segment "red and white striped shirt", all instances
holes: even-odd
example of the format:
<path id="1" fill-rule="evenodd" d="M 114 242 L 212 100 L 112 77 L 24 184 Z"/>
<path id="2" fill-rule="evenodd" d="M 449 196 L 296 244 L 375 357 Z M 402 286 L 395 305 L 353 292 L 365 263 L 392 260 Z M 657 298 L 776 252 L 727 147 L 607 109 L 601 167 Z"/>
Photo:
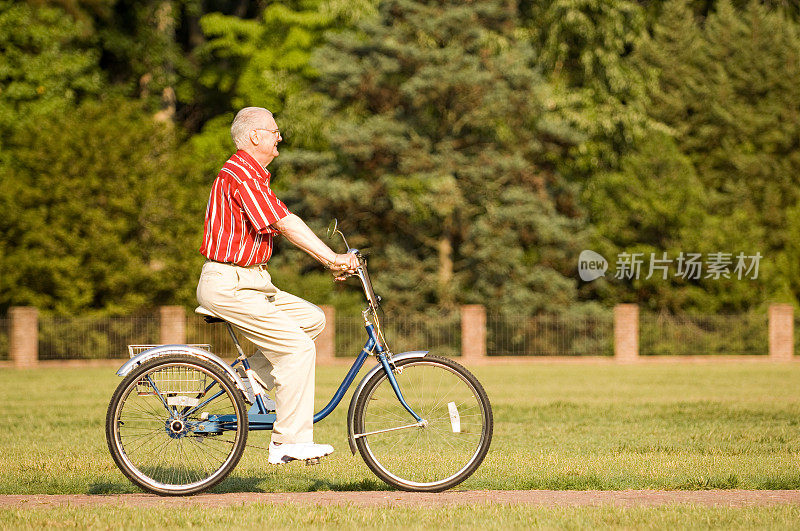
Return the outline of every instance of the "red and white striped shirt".
<path id="1" fill-rule="evenodd" d="M 206 212 L 203 243 L 200 249 L 201 254 L 213 261 L 236 264 L 244 267 L 266 263 L 272 255 L 272 237 L 280 233 L 269 226 L 291 213 L 269 188 L 271 174 L 246 152 L 239 149 L 223 166 L 213 184 Z"/>

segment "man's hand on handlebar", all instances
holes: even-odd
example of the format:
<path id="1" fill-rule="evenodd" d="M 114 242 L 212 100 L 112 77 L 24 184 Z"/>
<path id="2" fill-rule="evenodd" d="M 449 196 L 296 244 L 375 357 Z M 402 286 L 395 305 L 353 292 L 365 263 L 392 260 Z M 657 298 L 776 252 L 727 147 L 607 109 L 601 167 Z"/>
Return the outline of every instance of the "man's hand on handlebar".
<path id="1" fill-rule="evenodd" d="M 348 253 L 343 254 L 337 254 L 333 262 L 329 265 L 329 269 L 333 272 L 335 280 L 340 281 L 344 280 L 349 276 L 355 273 L 356 270 L 359 265 L 358 257 L 354 254 Z"/>

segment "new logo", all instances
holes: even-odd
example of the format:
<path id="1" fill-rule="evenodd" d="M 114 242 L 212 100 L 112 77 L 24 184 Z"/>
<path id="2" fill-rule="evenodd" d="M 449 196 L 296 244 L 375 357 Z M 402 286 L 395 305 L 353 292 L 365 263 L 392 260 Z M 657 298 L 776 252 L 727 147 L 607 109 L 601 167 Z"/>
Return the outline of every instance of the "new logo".
<path id="1" fill-rule="evenodd" d="M 608 268 L 608 263 L 603 256 L 591 250 L 583 250 L 580 254 L 578 268 L 580 278 L 585 282 L 589 282 L 606 275 L 605 274 Z"/>

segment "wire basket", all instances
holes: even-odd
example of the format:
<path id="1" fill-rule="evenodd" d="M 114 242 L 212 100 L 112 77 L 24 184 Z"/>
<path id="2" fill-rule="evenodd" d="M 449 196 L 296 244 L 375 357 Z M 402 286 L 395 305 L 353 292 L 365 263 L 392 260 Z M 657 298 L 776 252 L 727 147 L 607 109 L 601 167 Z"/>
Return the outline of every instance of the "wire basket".
<path id="1" fill-rule="evenodd" d="M 137 395 L 142 396 L 157 396 L 156 389 L 170 401 L 179 396 L 190 396 L 192 401 L 205 394 L 208 378 L 205 373 L 184 367 L 167 367 L 156 372 L 137 382 Z M 129 354 L 132 358 L 145 351 L 161 345 L 128 345 Z M 211 352 L 211 344 L 190 344 L 186 346 L 198 348 Z M 169 405 L 193 405 L 191 404 L 176 404 Z"/>
<path id="2" fill-rule="evenodd" d="M 140 396 L 151 395 L 156 395 L 156 389 L 168 400 L 169 405 L 195 405 L 197 404 L 172 404 L 169 399 L 180 395 L 194 398 L 198 398 L 204 395 L 211 379 L 205 372 L 187 367 L 177 366 L 161 368 L 137 382 L 137 392 Z"/>

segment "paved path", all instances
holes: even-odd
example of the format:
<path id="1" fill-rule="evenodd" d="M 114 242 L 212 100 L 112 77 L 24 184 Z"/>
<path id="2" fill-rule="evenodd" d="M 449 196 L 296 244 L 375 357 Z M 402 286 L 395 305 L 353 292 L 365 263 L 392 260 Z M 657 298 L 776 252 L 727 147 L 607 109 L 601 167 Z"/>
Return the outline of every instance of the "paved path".
<path id="1" fill-rule="evenodd" d="M 653 506 L 672 504 L 693 504 L 705 506 L 743 507 L 785 504 L 800 505 L 800 490 L 716 490 L 694 491 L 632 490 L 620 491 L 561 491 L 533 490 L 529 491 L 450 491 L 435 494 L 379 491 L 358 492 L 250 493 L 204 494 L 187 497 L 162 497 L 146 494 L 102 495 L 0 495 L 0 509 L 18 508 L 79 507 L 84 506 L 121 505 L 144 507 L 201 505 L 221 507 L 254 503 L 273 504 L 353 505 L 370 507 L 413 506 L 439 507 L 453 505 L 496 503 L 533 505 L 555 507 L 611 505 L 620 507 Z"/>

